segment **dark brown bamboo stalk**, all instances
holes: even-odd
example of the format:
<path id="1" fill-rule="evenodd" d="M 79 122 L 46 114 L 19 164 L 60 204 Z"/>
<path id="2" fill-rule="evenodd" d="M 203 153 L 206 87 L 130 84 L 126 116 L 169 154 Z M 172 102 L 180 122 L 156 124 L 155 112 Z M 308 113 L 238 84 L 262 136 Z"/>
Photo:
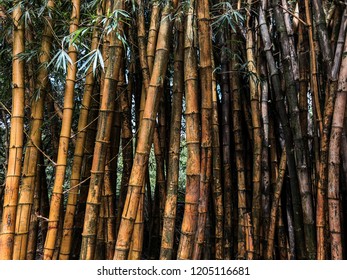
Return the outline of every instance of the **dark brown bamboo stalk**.
<path id="1" fill-rule="evenodd" d="M 102 190 L 100 206 L 99 215 L 97 222 L 97 228 L 95 249 L 94 260 L 101 260 L 105 259 L 106 254 L 105 233 L 105 214 L 106 208 L 105 210 L 106 205 L 105 200 L 105 189 L 103 188 Z"/>
<path id="2" fill-rule="evenodd" d="M 273 198 L 271 207 L 270 222 L 270 223 L 267 235 L 267 239 L 268 243 L 266 248 L 265 259 L 273 259 L 273 255 L 275 235 L 275 229 L 276 223 L 278 219 L 278 208 L 279 206 L 282 189 L 282 187 L 286 170 L 286 163 L 287 161 L 285 148 L 282 152 L 279 168 L 278 175 L 275 188 L 273 191 Z"/>
<path id="3" fill-rule="evenodd" d="M 298 45 L 297 47 L 298 51 L 299 73 L 299 86 L 298 105 L 300 113 L 300 117 L 301 129 L 306 153 L 308 160 L 309 168 L 312 167 L 312 162 L 308 156 L 309 152 L 308 145 L 308 95 L 309 77 L 310 73 L 309 62 L 309 54 L 307 50 L 309 49 L 309 41 L 306 35 L 306 30 L 304 25 L 300 23 L 298 27 Z M 304 13 L 304 7 L 302 7 L 300 11 Z M 312 177 L 312 185 L 314 185 L 314 181 Z"/>
<path id="4" fill-rule="evenodd" d="M 245 145 L 243 137 L 242 120 L 242 102 L 241 95 L 240 78 L 238 74 L 237 57 L 236 55 L 237 51 L 237 46 L 235 43 L 238 39 L 236 32 L 231 32 L 231 48 L 234 55 L 231 60 L 230 65 L 230 80 L 232 111 L 232 118 L 235 155 L 235 161 L 237 173 L 237 209 L 238 215 L 237 244 L 237 253 L 238 259 L 245 259 L 245 235 L 244 237 L 245 230 L 243 227 L 243 215 L 246 211 L 247 204 L 246 201 L 246 190 L 245 167 L 244 149 Z M 225 225 L 226 235 L 231 228 L 231 207 L 226 206 L 231 203 L 231 194 L 227 193 L 225 188 L 224 196 L 225 208 Z M 223 174 L 231 177 L 231 169 L 228 171 L 224 165 L 224 170 L 230 174 Z M 230 210 L 230 222 L 228 216 L 228 207 Z M 228 140 L 228 145 L 230 145 L 230 140 Z M 227 151 L 223 151 L 224 156 Z M 228 168 L 231 168 L 229 164 Z M 230 179 L 230 183 L 231 185 L 231 178 Z M 228 138 L 224 140 L 230 139 Z"/>
<path id="5" fill-rule="evenodd" d="M 232 197 L 232 185 L 231 162 L 231 147 L 230 145 L 232 136 L 231 135 L 231 97 L 232 81 L 237 80 L 238 76 L 231 72 L 229 78 L 229 70 L 227 58 L 227 50 L 228 46 L 225 38 L 226 34 L 224 32 L 220 34 L 221 48 L 221 75 L 220 79 L 222 95 L 221 101 L 222 113 L 221 121 L 222 135 L 222 158 L 223 180 L 223 197 L 224 227 L 224 232 L 223 239 L 224 249 L 220 256 L 225 256 L 226 259 L 231 259 L 232 221 Z M 216 251 L 216 259 L 217 257 L 217 249 Z M 231 62 L 230 63 L 230 67 L 232 67 Z M 228 82 L 230 77 L 230 83 Z"/>
<path id="6" fill-rule="evenodd" d="M 116 145 L 109 145 L 111 146 L 106 153 L 110 155 L 106 157 L 105 175 L 104 178 L 104 188 L 102 192 L 101 200 L 104 208 L 104 215 L 105 247 L 105 259 L 109 260 L 113 259 L 115 243 L 116 241 L 115 228 L 115 191 L 114 184 L 117 180 L 116 176 L 117 172 L 117 160 L 118 156 L 113 153 L 118 153 L 119 149 L 119 145 L 120 133 L 119 128 L 118 131 L 114 131 L 113 137 L 114 141 L 111 142 Z"/>
<path id="7" fill-rule="evenodd" d="M 45 174 L 45 169 L 43 163 L 43 154 L 40 155 L 39 163 L 37 167 L 37 175 L 35 179 L 35 186 L 33 200 L 33 205 L 31 211 L 30 223 L 28 231 L 28 242 L 26 252 L 26 260 L 34 260 L 36 257 L 36 252 L 38 245 L 39 219 L 36 213 L 40 213 L 40 209 L 41 203 L 40 199 L 41 191 L 41 186 L 46 179 Z"/>
<path id="8" fill-rule="evenodd" d="M 293 133 L 295 158 L 300 190 L 301 203 L 303 214 L 304 235 L 307 254 L 308 259 L 316 259 L 316 243 L 315 220 L 313 214 L 313 205 L 312 190 L 310 184 L 310 179 L 308 170 L 306 154 L 302 137 L 298 105 L 297 92 L 295 83 L 291 69 L 291 60 L 293 59 L 290 55 L 288 35 L 284 25 L 283 16 L 277 4 L 277 0 L 273 0 L 272 5 L 274 9 L 274 14 L 278 31 L 280 36 L 281 49 L 283 64 L 286 93 L 290 117 L 290 125 Z"/>
<path id="9" fill-rule="evenodd" d="M 266 247 L 267 241 L 267 231 L 269 226 L 270 214 L 270 190 L 271 192 L 270 185 L 271 187 L 270 173 L 269 138 L 269 92 L 269 84 L 267 78 L 266 60 L 263 55 L 259 63 L 260 63 L 260 67 L 261 81 L 260 85 L 261 103 L 261 116 L 263 136 L 262 139 L 262 219 L 263 223 L 262 227 L 263 237 L 263 247 Z"/>
<path id="10" fill-rule="evenodd" d="M 285 26 L 287 31 L 289 44 L 290 56 L 292 57 L 291 62 L 293 77 L 296 84 L 299 84 L 299 66 L 297 56 L 297 52 L 295 47 L 293 22 L 289 13 L 288 4 L 286 0 L 281 0 L 281 4 L 284 20 Z"/>
<path id="11" fill-rule="evenodd" d="M 121 115 L 121 142 L 123 165 L 123 169 L 122 173 L 121 184 L 119 193 L 116 228 L 116 235 L 117 235 L 120 223 L 122 213 L 127 191 L 129 179 L 133 162 L 133 137 L 131 119 L 131 107 L 128 98 L 128 93 L 125 91 L 121 92 L 119 97 L 120 101 Z"/>
<path id="12" fill-rule="evenodd" d="M 346 55 L 342 60 L 339 75 L 337 94 L 335 102 L 335 107 L 333 115 L 331 135 L 330 134 L 329 154 L 328 163 L 329 161 L 328 175 L 328 198 L 329 222 L 331 249 L 331 255 L 332 259 L 343 259 L 343 255 L 341 231 L 340 202 L 340 185 L 339 181 L 340 171 L 340 157 L 341 137 L 344 124 L 344 118 L 347 95 L 347 78 Z M 344 49 L 345 53 L 347 50 L 347 40 L 345 40 Z"/>
<path id="13" fill-rule="evenodd" d="M 295 237 L 298 243 L 297 250 L 298 248 L 298 254 L 300 259 L 306 255 L 305 251 L 304 240 L 302 225 L 302 214 L 300 193 L 298 188 L 299 184 L 296 170 L 296 166 L 293 146 L 294 144 L 292 132 L 289 126 L 289 122 L 284 101 L 284 97 L 281 88 L 280 76 L 271 50 L 272 46 L 271 40 L 268 28 L 265 21 L 264 12 L 261 7 L 259 10 L 259 26 L 265 52 L 274 95 L 276 110 L 283 128 L 286 149 L 287 153 L 288 169 L 289 175 L 291 179 L 290 181 L 293 211 L 294 215 L 294 229 Z"/>
<path id="14" fill-rule="evenodd" d="M 236 47 L 233 47 L 237 44 L 230 44 L 230 37 L 228 33 L 229 27 L 225 26 L 220 29 L 218 40 L 219 38 L 221 61 L 221 73 L 220 77 L 221 95 L 221 129 L 222 137 L 221 135 L 222 169 L 223 199 L 223 212 L 224 216 L 223 227 L 223 250 L 220 254 L 217 249 L 218 247 L 216 242 L 216 259 L 218 252 L 222 258 L 231 259 L 232 235 L 232 185 L 231 162 L 231 116 L 233 116 L 231 112 L 231 107 L 232 79 L 238 78 L 236 74 L 228 70 L 232 68 L 232 66 L 227 54 L 228 48 L 233 48 L 232 51 L 235 51 Z M 221 6 L 221 13 L 225 13 L 225 7 Z M 231 40 L 235 39 L 235 34 L 233 34 Z M 223 4 L 221 0 L 219 4 Z M 217 238 L 217 231 L 216 236 Z"/>
<path id="15" fill-rule="evenodd" d="M 328 170 L 329 144 L 330 132 L 334 109 L 334 105 L 336 94 L 338 75 L 339 70 L 342 57 L 342 50 L 346 35 L 347 20 L 346 13 L 341 24 L 337 45 L 334 58 L 334 62 L 331 69 L 329 85 L 329 93 L 324 110 L 323 128 L 323 132 L 320 143 L 320 154 L 319 177 L 317 188 L 317 208 L 316 212 L 317 242 L 317 259 L 327 259 L 327 237 L 325 232 L 325 228 L 327 224 L 326 218 L 327 200 Z"/>
<path id="16" fill-rule="evenodd" d="M 123 93 L 127 95 L 127 87 L 125 79 L 125 70 L 124 65 L 122 62 L 119 73 L 119 81 L 117 87 L 115 106 L 111 140 L 107 152 L 107 156 L 105 168 L 104 184 L 105 218 L 105 231 L 106 259 L 111 260 L 113 259 L 114 251 L 116 240 L 116 218 L 115 214 L 116 208 L 116 197 L 117 167 L 117 163 L 119 158 L 121 134 L 121 114 L 122 110 L 120 106 L 120 97 Z"/>
<path id="17" fill-rule="evenodd" d="M 205 234 L 208 233 L 208 237 L 206 237 L 205 249 L 213 246 L 207 238 L 211 236 L 210 231 L 212 220 L 214 220 L 215 226 L 214 232 L 215 234 L 215 259 L 223 259 L 223 222 L 224 218 L 223 199 L 222 171 L 221 168 L 222 166 L 220 141 L 219 118 L 219 114 L 218 109 L 219 103 L 217 93 L 217 85 L 216 76 L 213 72 L 212 81 L 212 100 L 213 104 L 212 121 L 212 155 L 213 153 L 212 162 L 212 178 L 211 187 L 213 203 L 213 207 L 215 215 L 213 219 L 211 214 L 207 217 L 209 221 L 209 228 L 206 226 Z M 213 68 L 215 68 L 215 62 L 214 64 L 213 53 L 212 56 Z"/>
<path id="18" fill-rule="evenodd" d="M 259 104 L 259 95 L 258 86 L 259 76 L 256 69 L 256 65 L 253 48 L 255 47 L 253 35 L 252 17 L 249 13 L 247 20 L 247 39 L 246 43 L 247 59 L 247 64 L 249 75 L 249 82 L 251 106 L 253 137 L 253 185 L 252 208 L 252 218 L 254 245 L 254 258 L 258 259 L 260 256 L 260 233 L 261 211 L 261 167 L 262 145 L 262 128 Z"/>
<path id="19" fill-rule="evenodd" d="M 314 21 L 317 32 L 320 49 L 322 53 L 322 57 L 324 64 L 324 68 L 328 76 L 330 75 L 333 61 L 333 57 L 332 50 L 331 50 L 329 42 L 330 42 L 328 34 L 325 16 L 325 13 L 323 9 L 322 0 L 313 0 L 312 3 L 312 8 L 315 20 Z"/>
<path id="20" fill-rule="evenodd" d="M 90 112 L 88 116 L 88 122 L 89 124 L 86 130 L 86 137 L 84 149 L 84 156 L 82 164 L 81 173 L 81 180 L 79 188 L 79 193 L 76 212 L 75 217 L 75 221 L 73 231 L 71 250 L 70 255 L 70 259 L 74 260 L 79 259 L 80 252 L 81 246 L 82 235 L 85 213 L 86 204 L 88 193 L 89 186 L 90 182 L 90 172 L 92 165 L 93 155 L 93 151 L 95 142 L 97 127 L 97 122 L 99 111 L 99 103 L 100 93 L 99 83 L 96 83 L 93 90 L 92 103 L 91 102 Z"/>
<path id="21" fill-rule="evenodd" d="M 162 229 L 163 223 L 162 225 L 165 204 L 166 196 L 166 184 L 164 159 L 164 155 L 160 145 L 160 138 L 158 126 L 154 128 L 153 143 L 154 151 L 156 166 L 156 184 L 158 185 L 159 191 L 159 218 L 160 216 L 159 223 L 159 229 L 160 227 L 159 235 L 161 235 Z"/>
<path id="22" fill-rule="evenodd" d="M 279 257 L 280 260 L 286 260 L 291 259 L 288 254 L 288 240 L 286 230 L 286 228 L 283 221 L 283 216 L 282 209 L 281 200 L 279 200 L 278 210 L 277 229 L 277 233 Z"/>

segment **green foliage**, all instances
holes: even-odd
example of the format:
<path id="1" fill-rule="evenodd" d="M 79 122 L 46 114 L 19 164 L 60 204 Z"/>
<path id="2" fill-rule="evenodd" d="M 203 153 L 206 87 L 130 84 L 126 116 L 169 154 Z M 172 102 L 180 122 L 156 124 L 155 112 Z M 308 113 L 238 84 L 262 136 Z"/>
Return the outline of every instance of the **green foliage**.
<path id="1" fill-rule="evenodd" d="M 228 24 L 235 33 L 236 31 L 237 26 L 242 26 L 244 23 L 244 15 L 242 15 L 240 11 L 234 8 L 232 3 L 228 2 L 221 2 L 216 4 L 215 4 L 212 9 L 212 13 L 215 15 L 212 17 L 213 23 L 210 25 L 216 30 L 222 30 L 220 29 Z"/>
<path id="2" fill-rule="evenodd" d="M 68 54 L 64 49 L 63 46 L 62 48 L 58 50 L 58 51 L 54 56 L 51 61 L 48 65 L 48 68 L 50 65 L 54 65 L 54 70 L 59 71 L 61 68 L 63 71 L 63 73 L 66 73 L 68 65 L 68 63 L 72 64 L 72 61 Z"/>

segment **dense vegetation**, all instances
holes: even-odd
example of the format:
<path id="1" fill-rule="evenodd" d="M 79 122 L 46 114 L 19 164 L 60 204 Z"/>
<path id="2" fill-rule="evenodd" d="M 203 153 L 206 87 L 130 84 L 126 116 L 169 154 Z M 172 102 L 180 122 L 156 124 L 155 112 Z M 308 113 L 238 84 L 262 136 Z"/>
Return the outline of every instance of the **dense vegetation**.
<path id="1" fill-rule="evenodd" d="M 346 107 L 347 75 L 347 6 L 343 1 L 325 0 L 286 1 L 280 0 L 243 1 L 239 0 L 116 0 L 62 1 L 46 0 L 16 1 L 1 0 L 0 8 L 0 259 L 309 259 L 346 259 L 347 193 L 347 120 Z"/>

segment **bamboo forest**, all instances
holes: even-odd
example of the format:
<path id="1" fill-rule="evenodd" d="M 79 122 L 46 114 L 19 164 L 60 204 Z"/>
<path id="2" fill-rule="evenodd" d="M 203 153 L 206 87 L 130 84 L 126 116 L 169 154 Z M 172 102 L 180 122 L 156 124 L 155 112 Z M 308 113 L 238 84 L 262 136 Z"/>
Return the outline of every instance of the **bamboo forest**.
<path id="1" fill-rule="evenodd" d="M 180 0 L 0 0 L 0 260 L 304 260 L 347 259 L 347 2 L 342 0 Z"/>

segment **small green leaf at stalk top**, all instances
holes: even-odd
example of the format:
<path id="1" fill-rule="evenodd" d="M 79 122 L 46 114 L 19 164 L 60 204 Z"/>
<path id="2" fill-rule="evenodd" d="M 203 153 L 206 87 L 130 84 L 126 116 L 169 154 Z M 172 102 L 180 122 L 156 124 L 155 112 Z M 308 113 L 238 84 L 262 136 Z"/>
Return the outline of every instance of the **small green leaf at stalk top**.
<path id="1" fill-rule="evenodd" d="M 90 29 L 89 27 L 82 27 L 78 29 L 77 30 L 70 34 L 71 40 L 70 39 L 70 44 L 74 44 L 78 40 L 80 40 L 82 36 L 86 34 Z"/>

